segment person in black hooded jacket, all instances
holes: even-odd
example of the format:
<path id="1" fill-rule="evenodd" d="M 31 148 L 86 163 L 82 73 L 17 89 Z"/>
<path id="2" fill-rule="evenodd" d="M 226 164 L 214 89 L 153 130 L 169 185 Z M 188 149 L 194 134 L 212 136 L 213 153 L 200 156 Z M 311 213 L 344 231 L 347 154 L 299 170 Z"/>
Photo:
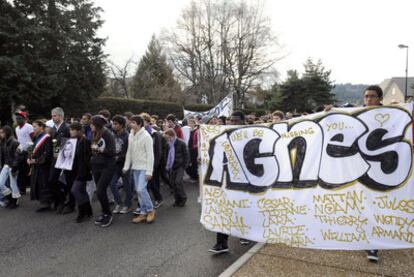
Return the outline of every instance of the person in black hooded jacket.
<path id="1" fill-rule="evenodd" d="M 19 189 L 17 185 L 17 170 L 18 166 L 17 155 L 17 150 L 19 143 L 14 137 L 12 128 L 9 126 L 3 126 L 2 129 L 2 139 L 4 140 L 3 151 L 2 155 L 4 160 L 4 164 L 0 173 L 0 188 L 1 192 L 5 197 L 9 198 L 9 208 L 13 208 L 17 207 L 17 200 L 21 197 Z M 11 181 L 10 182 L 10 186 L 11 190 L 6 186 L 7 180 Z"/>
<path id="2" fill-rule="evenodd" d="M 79 223 L 92 216 L 92 209 L 86 189 L 86 183 L 92 179 L 90 160 L 91 156 L 91 142 L 83 135 L 83 125 L 77 122 L 75 122 L 70 125 L 70 136 L 77 139 L 74 160 L 71 171 L 65 171 L 66 179 L 70 182 L 71 192 L 71 197 L 74 197 L 78 206 L 78 215 L 75 222 Z"/>
<path id="3" fill-rule="evenodd" d="M 91 164 L 93 177 L 97 187 L 96 193 L 102 209 L 102 214 L 95 219 L 95 224 L 104 227 L 110 226 L 112 222 L 112 215 L 107 194 L 107 189 L 116 171 L 116 162 L 115 158 L 116 152 L 115 140 L 112 132 L 106 128 L 107 122 L 103 116 L 99 115 L 92 116 L 91 126 L 93 133 Z"/>

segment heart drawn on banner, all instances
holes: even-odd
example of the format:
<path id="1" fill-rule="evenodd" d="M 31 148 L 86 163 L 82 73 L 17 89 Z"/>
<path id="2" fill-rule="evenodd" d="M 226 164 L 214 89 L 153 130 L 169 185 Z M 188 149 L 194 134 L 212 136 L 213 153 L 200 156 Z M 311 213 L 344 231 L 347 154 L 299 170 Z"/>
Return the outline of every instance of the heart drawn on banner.
<path id="1" fill-rule="evenodd" d="M 385 114 L 379 113 L 375 115 L 375 120 L 379 122 L 380 123 L 380 127 L 382 127 L 384 123 L 388 121 L 390 119 L 390 115 L 387 113 Z"/>

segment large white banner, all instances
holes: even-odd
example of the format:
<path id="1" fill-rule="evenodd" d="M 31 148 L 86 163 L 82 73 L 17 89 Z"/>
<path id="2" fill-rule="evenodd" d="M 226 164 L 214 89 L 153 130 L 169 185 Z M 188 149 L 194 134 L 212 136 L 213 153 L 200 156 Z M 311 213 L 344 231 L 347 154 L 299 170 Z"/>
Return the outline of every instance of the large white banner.
<path id="1" fill-rule="evenodd" d="M 202 208 L 201 223 L 209 230 L 261 242 L 282 243 L 296 247 L 330 249 L 380 249 L 409 248 L 414 246 L 414 187 L 412 173 L 412 105 L 406 104 L 401 106 L 365 108 L 340 109 L 330 113 L 319 113 L 276 124 L 257 126 L 213 126 L 203 125 L 200 132 L 201 136 Z"/>
<path id="2" fill-rule="evenodd" d="M 203 112 L 199 112 L 186 110 L 184 108 L 184 118 L 188 118 L 190 116 L 196 116 L 200 115 L 204 117 L 204 116 L 208 116 L 210 117 L 214 116 L 218 117 L 223 116 L 230 117 L 233 111 L 233 99 L 232 94 L 230 94 L 224 98 L 213 108 L 207 111 Z"/>

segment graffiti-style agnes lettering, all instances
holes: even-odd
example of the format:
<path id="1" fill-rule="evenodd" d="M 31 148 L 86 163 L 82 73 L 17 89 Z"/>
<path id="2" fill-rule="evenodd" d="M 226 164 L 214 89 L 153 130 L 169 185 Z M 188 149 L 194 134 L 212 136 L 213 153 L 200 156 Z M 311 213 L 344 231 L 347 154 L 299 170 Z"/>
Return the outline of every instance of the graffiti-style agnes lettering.
<path id="1" fill-rule="evenodd" d="M 271 188 L 306 188 L 318 186 L 328 189 L 334 189 L 345 185 L 357 180 L 364 185 L 373 189 L 382 191 L 396 188 L 402 185 L 409 176 L 412 162 L 412 150 L 411 143 L 405 139 L 407 130 L 412 121 L 410 114 L 400 108 L 386 107 L 380 107 L 375 109 L 365 110 L 354 115 L 334 113 L 329 114 L 317 119 L 300 121 L 290 125 L 284 122 L 269 126 L 249 126 L 226 130 L 220 135 L 210 141 L 209 155 L 210 159 L 205 180 L 206 184 L 218 186 L 222 186 L 224 177 L 227 189 L 254 192 L 262 192 Z"/>

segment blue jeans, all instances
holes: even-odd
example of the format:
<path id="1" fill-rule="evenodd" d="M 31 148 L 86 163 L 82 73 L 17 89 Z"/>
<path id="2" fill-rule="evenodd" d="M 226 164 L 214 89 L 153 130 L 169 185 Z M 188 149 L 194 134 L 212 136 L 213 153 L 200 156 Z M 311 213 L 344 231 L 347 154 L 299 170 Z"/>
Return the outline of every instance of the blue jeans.
<path id="1" fill-rule="evenodd" d="M 114 196 L 115 204 L 120 205 L 124 204 L 124 206 L 131 207 L 132 194 L 131 175 L 129 171 L 124 174 L 122 172 L 122 167 L 123 165 L 121 163 L 120 167 L 118 164 L 115 174 L 112 179 L 111 184 L 111 189 Z M 123 185 L 125 193 L 125 200 L 123 203 L 122 201 L 117 184 L 119 179 L 122 177 Z"/>
<path id="2" fill-rule="evenodd" d="M 12 168 L 5 164 L 0 173 L 0 190 L 5 197 L 11 193 L 13 198 L 18 198 L 22 195 L 20 195 L 20 191 L 17 185 L 17 177 L 16 179 L 17 173 L 15 177 L 12 174 Z M 6 186 L 7 180 L 9 180 L 11 190 Z"/>
<path id="3" fill-rule="evenodd" d="M 132 174 L 136 191 L 138 195 L 138 199 L 140 206 L 140 213 L 144 215 L 145 215 L 154 210 L 153 204 L 151 200 L 150 196 L 147 190 L 147 184 L 145 170 L 132 170 Z"/>

